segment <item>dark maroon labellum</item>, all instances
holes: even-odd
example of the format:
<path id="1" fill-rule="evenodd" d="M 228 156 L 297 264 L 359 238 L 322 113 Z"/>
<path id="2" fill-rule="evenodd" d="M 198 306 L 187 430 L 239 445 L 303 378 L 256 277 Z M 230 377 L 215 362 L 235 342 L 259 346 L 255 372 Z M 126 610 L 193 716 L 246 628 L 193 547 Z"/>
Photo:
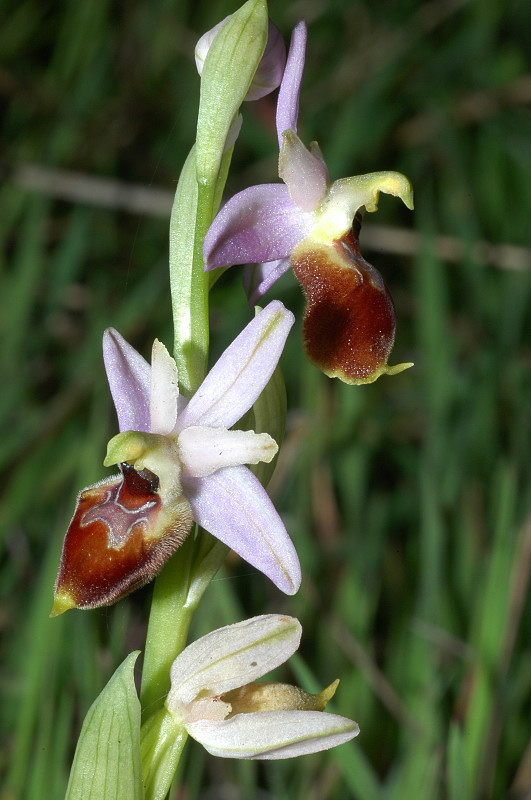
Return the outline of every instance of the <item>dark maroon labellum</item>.
<path id="1" fill-rule="evenodd" d="M 303 336 L 308 357 L 327 375 L 340 378 L 348 383 L 365 383 L 373 381 L 384 370 L 394 342 L 396 323 L 394 304 L 379 272 L 363 259 L 359 251 L 358 234 L 359 225 L 355 225 L 344 237 L 330 244 L 313 243 L 306 240 L 294 250 L 290 261 L 307 299 L 303 325 Z"/>
<path id="2" fill-rule="evenodd" d="M 56 600 L 52 616 L 71 607 L 89 608 L 109 604 L 152 579 L 167 559 L 182 542 L 189 531 L 192 522 L 188 502 L 181 497 L 171 510 L 164 508 L 158 493 L 158 477 L 148 470 L 137 471 L 130 464 L 120 464 L 121 474 L 83 490 L 79 495 L 73 518 L 66 533 L 55 590 Z"/>

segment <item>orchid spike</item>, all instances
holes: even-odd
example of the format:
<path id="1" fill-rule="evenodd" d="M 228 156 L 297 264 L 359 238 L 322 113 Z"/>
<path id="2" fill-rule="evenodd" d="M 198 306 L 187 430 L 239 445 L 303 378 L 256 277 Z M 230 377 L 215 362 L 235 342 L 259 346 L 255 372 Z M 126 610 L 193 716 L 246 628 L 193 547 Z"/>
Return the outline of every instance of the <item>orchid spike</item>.
<path id="1" fill-rule="evenodd" d="M 300 87 L 305 60 L 306 24 L 301 22 L 294 28 L 277 106 L 277 131 L 279 142 L 279 175 L 285 183 L 250 187 L 231 198 L 219 212 L 205 238 L 203 252 L 206 270 L 233 264 L 258 264 L 247 271 L 245 283 L 251 303 L 256 302 L 291 265 L 307 299 L 303 330 L 305 348 L 310 359 L 326 374 L 352 384 L 371 383 L 383 374 L 396 374 L 412 364 L 388 365 L 387 361 L 394 343 L 396 320 L 392 300 L 380 274 L 360 255 L 358 238 L 362 210 L 376 211 L 380 192 L 400 197 L 408 208 L 413 208 L 412 188 L 407 178 L 397 172 L 378 172 L 331 182 L 327 166 L 316 142 L 307 149 L 296 134 Z"/>
<path id="2" fill-rule="evenodd" d="M 320 751 L 347 742 L 359 733 L 358 725 L 349 719 L 322 711 L 336 690 L 338 680 L 318 695 L 311 695 L 296 687 L 277 683 L 253 683 L 259 678 L 286 661 L 298 649 L 302 631 L 300 624 L 295 618 L 272 614 L 249 619 L 214 631 L 189 645 L 174 661 L 171 671 L 171 688 L 166 700 L 166 708 L 177 722 L 211 754 L 221 757 L 252 759 L 281 759 Z"/>
<path id="3" fill-rule="evenodd" d="M 284 593 L 295 594 L 301 579 L 298 556 L 280 518 L 262 485 L 245 465 L 272 461 L 278 446 L 268 434 L 229 429 L 249 410 L 268 382 L 278 362 L 294 317 L 276 300 L 259 313 L 225 351 L 189 401 L 179 395 L 176 364 L 162 343 L 154 341 L 151 366 L 114 330 L 105 331 L 103 347 L 106 370 L 121 432 L 110 441 L 104 466 L 120 465 L 121 474 L 82 491 L 65 539 L 55 590 L 53 616 L 73 607 L 89 608 L 110 603 L 151 579 L 189 533 L 193 520 L 269 577 Z"/>

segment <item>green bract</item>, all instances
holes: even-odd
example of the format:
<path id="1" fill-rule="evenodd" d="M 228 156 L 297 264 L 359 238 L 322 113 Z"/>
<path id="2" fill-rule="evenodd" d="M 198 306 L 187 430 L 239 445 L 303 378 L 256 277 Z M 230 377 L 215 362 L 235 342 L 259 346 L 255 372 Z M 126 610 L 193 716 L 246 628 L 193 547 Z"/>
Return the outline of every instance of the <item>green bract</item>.
<path id="1" fill-rule="evenodd" d="M 140 706 L 134 683 L 133 671 L 139 650 L 129 655 L 115 673 L 91 707 L 84 721 L 77 746 L 65 800 L 143 800 L 143 795 L 140 750 Z"/>

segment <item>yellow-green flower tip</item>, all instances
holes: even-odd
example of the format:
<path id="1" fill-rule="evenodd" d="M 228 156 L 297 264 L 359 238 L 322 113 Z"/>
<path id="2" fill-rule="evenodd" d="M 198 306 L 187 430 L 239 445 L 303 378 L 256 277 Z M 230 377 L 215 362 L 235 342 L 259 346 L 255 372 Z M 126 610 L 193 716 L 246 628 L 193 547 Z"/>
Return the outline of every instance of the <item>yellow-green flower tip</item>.
<path id="1" fill-rule="evenodd" d="M 149 438 L 154 435 L 135 431 L 127 431 L 116 435 L 108 442 L 107 449 L 107 453 L 103 465 L 107 467 L 126 462 L 138 465 L 138 469 L 142 469 L 143 465 L 137 464 L 149 447 Z"/>
<path id="2" fill-rule="evenodd" d="M 413 210 L 414 206 L 413 193 L 413 188 L 411 183 L 407 177 L 400 173 L 389 171 L 387 172 L 373 173 L 366 176 L 369 180 L 368 183 L 371 187 L 373 194 L 373 200 L 372 207 L 366 206 L 369 211 L 376 210 L 378 201 L 378 196 L 379 192 L 398 197 L 402 200 L 408 209 Z"/>
<path id="3" fill-rule="evenodd" d="M 357 211 L 363 207 L 369 212 L 376 212 L 381 192 L 397 197 L 402 200 L 408 209 L 412 210 L 414 206 L 412 185 L 407 177 L 397 172 L 387 171 L 370 173 L 336 180 L 329 187 L 316 215 L 316 221 L 309 236 L 315 243 L 330 243 L 343 237 L 349 230 Z"/>
<path id="4" fill-rule="evenodd" d="M 345 373 L 341 370 L 329 371 L 323 369 L 323 372 L 329 377 L 338 379 L 350 385 L 364 385 L 374 383 L 381 375 L 396 375 L 414 366 L 414 362 L 407 362 L 395 365 L 384 365 L 365 377 L 352 377 Z"/>
<path id="5" fill-rule="evenodd" d="M 329 701 L 333 698 L 339 684 L 339 679 L 337 679 L 331 683 L 331 684 L 316 695 L 315 694 L 316 705 L 319 704 L 317 710 L 324 710 Z"/>
<path id="6" fill-rule="evenodd" d="M 52 608 L 49 616 L 52 618 L 60 615 L 68 610 L 76 607 L 76 604 L 71 594 L 67 592 L 59 592 L 55 595 Z"/>

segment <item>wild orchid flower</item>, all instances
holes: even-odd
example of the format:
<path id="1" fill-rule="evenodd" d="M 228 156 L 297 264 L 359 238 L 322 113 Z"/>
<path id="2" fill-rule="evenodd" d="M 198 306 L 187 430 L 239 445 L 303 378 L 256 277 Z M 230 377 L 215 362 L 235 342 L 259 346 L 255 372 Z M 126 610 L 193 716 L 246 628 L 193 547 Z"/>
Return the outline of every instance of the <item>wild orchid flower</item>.
<path id="1" fill-rule="evenodd" d="M 121 432 L 109 442 L 105 466 L 120 464 L 121 474 L 82 491 L 65 538 L 55 593 L 53 616 L 73 607 L 89 608 L 114 602 L 120 597 L 152 579 L 188 534 L 194 521 L 268 576 L 284 593 L 295 594 L 301 580 L 298 556 L 280 518 L 262 485 L 245 465 L 272 461 L 278 446 L 268 434 L 230 429 L 257 399 L 274 372 L 294 317 L 276 300 L 259 313 L 225 351 L 189 401 L 179 395 L 177 366 L 162 343 L 154 341 L 151 366 L 112 328 L 105 332 L 103 345 L 105 366 Z"/>
<path id="2" fill-rule="evenodd" d="M 250 187 L 231 198 L 219 212 L 205 238 L 203 251 L 206 270 L 233 264 L 260 263 L 247 281 L 251 302 L 256 302 L 291 265 L 301 285 L 307 300 L 303 333 L 307 355 L 326 374 L 352 384 L 371 383 L 382 374 L 396 374 L 412 364 L 387 365 L 394 341 L 396 322 L 393 303 L 381 276 L 359 253 L 359 210 L 376 211 L 380 191 L 400 197 L 409 209 L 413 207 L 412 187 L 406 177 L 397 172 L 380 172 L 332 181 L 317 142 L 307 149 L 296 134 L 300 87 L 305 60 L 306 26 L 302 21 L 294 29 L 277 105 L 277 130 L 280 150 L 279 175 L 285 184 L 269 184 Z"/>
<path id="3" fill-rule="evenodd" d="M 174 661 L 171 671 L 171 688 L 166 700 L 166 708 L 177 722 L 211 754 L 222 757 L 253 759 L 281 759 L 320 751 L 348 741 L 359 733 L 358 725 L 349 719 L 322 711 L 336 690 L 338 680 L 317 695 L 311 695 L 296 687 L 277 683 L 253 683 L 259 678 L 283 663 L 298 649 L 302 631 L 300 623 L 294 618 L 272 614 L 252 618 L 214 631 L 189 645 Z"/>

